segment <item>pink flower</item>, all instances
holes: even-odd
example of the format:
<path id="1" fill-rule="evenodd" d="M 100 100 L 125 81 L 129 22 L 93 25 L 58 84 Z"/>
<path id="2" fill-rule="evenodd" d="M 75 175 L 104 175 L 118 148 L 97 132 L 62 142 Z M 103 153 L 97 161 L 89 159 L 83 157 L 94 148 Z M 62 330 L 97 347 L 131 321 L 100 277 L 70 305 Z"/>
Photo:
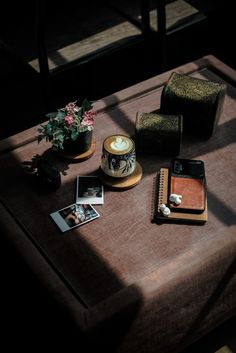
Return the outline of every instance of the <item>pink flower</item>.
<path id="1" fill-rule="evenodd" d="M 81 126 L 89 126 L 94 125 L 94 117 L 96 116 L 96 112 L 92 110 L 88 110 L 90 111 L 87 111 L 83 114 L 82 119 Z"/>
<path id="2" fill-rule="evenodd" d="M 71 102 L 67 104 L 65 108 L 68 115 L 72 115 L 76 112 L 78 111 L 78 107 L 77 107 L 75 102 Z"/>
<path id="3" fill-rule="evenodd" d="M 74 120 L 73 116 L 69 115 L 66 115 L 64 119 L 68 127 L 71 127 L 73 125 L 74 121 Z"/>

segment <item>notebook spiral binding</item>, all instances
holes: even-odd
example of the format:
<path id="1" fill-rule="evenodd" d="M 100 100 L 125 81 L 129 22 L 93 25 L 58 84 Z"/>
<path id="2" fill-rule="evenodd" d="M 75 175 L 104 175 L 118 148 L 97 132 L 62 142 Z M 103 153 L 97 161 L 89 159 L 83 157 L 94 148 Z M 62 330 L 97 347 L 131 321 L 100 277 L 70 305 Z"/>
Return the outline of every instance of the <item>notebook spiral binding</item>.
<path id="1" fill-rule="evenodd" d="M 160 205 L 164 203 L 166 204 L 167 203 L 168 193 L 168 186 L 167 182 L 168 178 L 168 169 L 164 168 L 161 168 L 157 173 L 157 174 L 153 181 L 153 188 L 152 209 L 152 221 L 156 221 L 156 217 L 162 215 L 161 211 L 160 210 Z"/>
<path id="2" fill-rule="evenodd" d="M 157 212 L 160 213 L 160 206 L 163 202 L 164 190 L 164 175 L 163 170 L 160 170 L 159 175 L 159 182 L 158 197 Z"/>
<path id="3" fill-rule="evenodd" d="M 157 211 L 159 215 L 160 213 L 160 205 L 163 204 L 168 204 L 168 179 L 169 169 L 165 168 L 161 168 L 159 174 L 159 181 L 158 192 L 158 196 Z"/>

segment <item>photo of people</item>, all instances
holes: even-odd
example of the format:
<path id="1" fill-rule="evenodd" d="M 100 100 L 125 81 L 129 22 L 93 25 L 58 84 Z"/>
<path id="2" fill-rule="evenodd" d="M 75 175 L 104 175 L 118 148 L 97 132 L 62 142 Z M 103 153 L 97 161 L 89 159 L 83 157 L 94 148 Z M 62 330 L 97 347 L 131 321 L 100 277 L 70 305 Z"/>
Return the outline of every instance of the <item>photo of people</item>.
<path id="1" fill-rule="evenodd" d="M 103 204 L 104 202 L 104 193 L 103 186 L 101 182 L 97 176 L 79 176 L 77 177 L 76 198 L 76 203 L 79 204 Z"/>
<path id="2" fill-rule="evenodd" d="M 63 209 L 53 213 L 50 215 L 59 227 L 60 228 L 62 232 L 64 232 L 73 228 L 79 226 L 95 219 L 99 217 L 99 215 L 92 205 L 86 204 L 73 204 Z"/>

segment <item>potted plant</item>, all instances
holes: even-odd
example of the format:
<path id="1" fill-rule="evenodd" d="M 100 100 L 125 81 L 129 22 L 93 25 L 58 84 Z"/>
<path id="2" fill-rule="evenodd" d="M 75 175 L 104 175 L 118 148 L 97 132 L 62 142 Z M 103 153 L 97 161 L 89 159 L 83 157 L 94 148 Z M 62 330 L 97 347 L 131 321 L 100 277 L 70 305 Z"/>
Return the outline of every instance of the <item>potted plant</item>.
<path id="1" fill-rule="evenodd" d="M 91 147 L 92 141 L 92 132 L 94 128 L 94 120 L 96 113 L 93 109 L 92 103 L 85 98 L 79 107 L 77 101 L 68 103 L 65 107 L 61 108 L 54 112 L 46 114 L 49 119 L 46 124 L 41 124 L 37 131 L 39 132 L 38 139 L 38 143 L 44 139 L 52 143 L 53 150 L 66 150 L 67 152 L 80 154 L 86 152 Z"/>

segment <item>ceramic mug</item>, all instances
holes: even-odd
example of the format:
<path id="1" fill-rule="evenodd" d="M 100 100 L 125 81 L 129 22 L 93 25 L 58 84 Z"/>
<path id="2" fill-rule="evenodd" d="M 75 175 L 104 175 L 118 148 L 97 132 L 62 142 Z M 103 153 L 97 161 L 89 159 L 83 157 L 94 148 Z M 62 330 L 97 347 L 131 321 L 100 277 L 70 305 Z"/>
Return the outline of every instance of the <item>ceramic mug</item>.
<path id="1" fill-rule="evenodd" d="M 112 135 L 107 137 L 104 141 L 103 146 L 103 150 L 101 164 L 101 168 L 105 174 L 114 177 L 119 178 L 126 177 L 133 173 L 135 169 L 136 163 L 136 157 L 135 146 L 134 141 L 127 136 L 123 135 Z"/>

